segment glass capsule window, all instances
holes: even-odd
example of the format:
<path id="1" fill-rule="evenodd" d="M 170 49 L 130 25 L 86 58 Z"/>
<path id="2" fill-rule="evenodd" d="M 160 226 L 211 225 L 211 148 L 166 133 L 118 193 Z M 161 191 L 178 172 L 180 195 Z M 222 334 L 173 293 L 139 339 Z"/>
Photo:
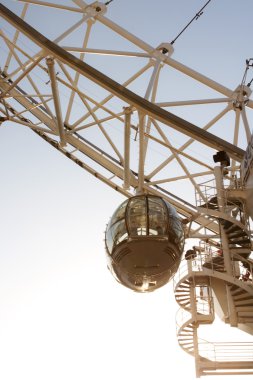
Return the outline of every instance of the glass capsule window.
<path id="1" fill-rule="evenodd" d="M 114 213 L 107 228 L 106 235 L 106 245 L 109 252 L 112 253 L 114 247 L 130 238 L 135 238 L 147 236 L 152 237 L 168 237 L 171 242 L 182 248 L 184 243 L 183 228 L 176 211 L 171 205 L 159 197 L 150 195 L 141 195 L 128 199 L 120 205 Z"/>
<path id="2" fill-rule="evenodd" d="M 111 253 L 113 249 L 114 246 L 127 239 L 128 237 L 127 228 L 126 230 L 125 215 L 126 209 L 128 202 L 128 200 L 126 200 L 118 207 L 111 218 L 111 219 L 107 228 L 106 235 L 106 243 L 109 253 Z"/>
<path id="3" fill-rule="evenodd" d="M 138 197 L 130 199 L 130 200 L 128 204 L 127 211 L 127 224 L 130 237 L 131 236 L 140 236 L 147 235 L 147 212 L 146 201 L 145 197 Z"/>
<path id="4" fill-rule="evenodd" d="M 168 224 L 167 220 L 168 216 L 166 206 L 162 199 L 157 197 L 149 196 L 140 196 L 131 199 L 128 204 L 127 209 L 127 226 L 129 233 L 130 237 L 145 236 L 152 236 L 165 235 L 167 234 Z"/>
<path id="5" fill-rule="evenodd" d="M 154 197 L 150 197 L 149 199 L 148 197 L 148 225 L 149 235 L 163 235 L 167 234 L 167 221 L 168 217 L 164 202 L 159 198 Z"/>
<path id="6" fill-rule="evenodd" d="M 180 250 L 182 250 L 184 245 L 184 234 L 182 224 L 178 217 L 176 210 L 169 204 L 166 201 L 166 204 L 168 211 L 169 216 L 168 221 L 169 227 L 168 225 L 169 237 L 170 241 L 171 241 L 177 245 L 178 245 Z"/>

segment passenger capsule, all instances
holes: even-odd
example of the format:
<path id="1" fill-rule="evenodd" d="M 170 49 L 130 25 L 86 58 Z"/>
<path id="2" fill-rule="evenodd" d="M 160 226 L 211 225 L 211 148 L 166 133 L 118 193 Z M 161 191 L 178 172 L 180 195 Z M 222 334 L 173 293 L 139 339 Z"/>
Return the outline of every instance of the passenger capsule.
<path id="1" fill-rule="evenodd" d="M 184 236 L 183 227 L 179 217 L 175 209 L 166 201 L 160 197 L 151 195 L 139 195 L 130 198 L 123 202 L 114 213 L 106 229 L 105 236 L 106 251 L 108 259 L 108 267 L 118 282 L 131 289 L 138 292 L 149 292 L 159 288 L 169 282 L 176 272 L 180 263 L 184 245 Z"/>

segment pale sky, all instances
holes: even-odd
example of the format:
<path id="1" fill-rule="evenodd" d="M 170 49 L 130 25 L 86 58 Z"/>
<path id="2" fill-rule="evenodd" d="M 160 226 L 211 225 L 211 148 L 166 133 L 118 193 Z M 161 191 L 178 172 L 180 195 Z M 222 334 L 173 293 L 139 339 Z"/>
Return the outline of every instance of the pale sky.
<path id="1" fill-rule="evenodd" d="M 84 171 L 30 131 L 21 126 L 5 123 L 0 129 L 0 174 L 1 180 L 0 225 L 1 229 L 0 254 L 0 380 L 100 380 L 155 379 L 164 380 L 173 377 L 195 380 L 194 358 L 182 351 L 176 340 L 176 313 L 179 308 L 174 299 L 172 282 L 151 294 L 137 294 L 118 284 L 107 269 L 104 248 L 104 231 L 109 218 L 125 198 Z M 221 1 L 213 0 L 205 10 L 203 15 L 175 42 L 175 59 L 233 89 L 241 82 L 245 67 L 245 60 L 253 56 L 252 46 L 250 42 L 253 8 L 252 0 L 225 0 Z M 114 0 L 109 6 L 107 16 L 155 47 L 162 42 L 170 42 L 206 2 L 198 0 L 181 0 L 133 1 Z M 244 339 L 244 334 L 222 324 L 222 332 Z M 19 14 L 21 5 L 11 0 L 1 0 L 3 4 Z M 34 24 L 44 22 L 38 18 L 33 20 Z M 246 377 L 234 376 L 234 380 Z"/>

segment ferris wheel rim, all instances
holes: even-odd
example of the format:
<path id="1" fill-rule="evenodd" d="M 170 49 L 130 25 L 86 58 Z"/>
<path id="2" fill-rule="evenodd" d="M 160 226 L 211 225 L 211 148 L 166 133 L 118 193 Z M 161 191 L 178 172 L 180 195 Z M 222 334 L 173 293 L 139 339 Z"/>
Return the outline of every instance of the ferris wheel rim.
<path id="1" fill-rule="evenodd" d="M 245 152 L 244 150 L 220 138 L 173 114 L 142 97 L 123 86 L 96 69 L 71 54 L 44 36 L 7 8 L 0 3 L 0 14 L 14 26 L 28 36 L 48 53 L 44 56 L 51 55 L 61 60 L 89 79 L 109 90 L 124 101 L 140 110 L 142 112 L 146 114 L 179 131 L 195 139 L 216 150 L 226 150 L 235 161 L 242 162 Z"/>

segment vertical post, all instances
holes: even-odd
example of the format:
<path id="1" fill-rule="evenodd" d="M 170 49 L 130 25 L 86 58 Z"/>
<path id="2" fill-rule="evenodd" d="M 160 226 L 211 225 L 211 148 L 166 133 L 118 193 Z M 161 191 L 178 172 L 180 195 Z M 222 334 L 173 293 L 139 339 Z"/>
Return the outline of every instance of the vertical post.
<path id="1" fill-rule="evenodd" d="M 131 107 L 124 107 L 125 117 L 124 141 L 124 181 L 123 185 L 124 189 L 129 189 L 130 185 L 130 146 L 131 126 L 131 116 L 132 112 Z"/>
<path id="2" fill-rule="evenodd" d="M 236 107 L 235 110 L 235 120 L 234 135 L 233 144 L 236 146 L 238 146 L 238 139 L 239 135 L 240 121 L 241 109 L 238 107 Z M 232 170 L 232 174 L 234 174 L 236 169 L 235 168 L 236 164 L 235 160 L 232 160 L 231 164 Z"/>
<path id="3" fill-rule="evenodd" d="M 55 71 L 54 64 L 54 58 L 49 56 L 46 60 L 50 79 L 52 92 L 56 116 L 56 120 L 59 134 L 60 138 L 60 142 L 61 146 L 65 146 L 66 144 L 65 134 L 62 116 L 60 101 L 58 88 Z"/>
<path id="4" fill-rule="evenodd" d="M 224 195 L 223 172 L 223 165 L 219 166 L 216 166 L 214 169 L 215 178 L 216 180 L 217 198 L 219 210 L 224 213 L 226 212 L 225 208 Z M 222 224 L 220 224 L 221 237 L 223 254 L 224 260 L 224 264 L 226 271 L 228 275 L 232 276 L 232 269 L 230 253 L 227 235 Z M 230 286 L 226 285 L 227 300 L 229 317 L 230 325 L 233 326 L 237 326 L 237 318 L 236 311 L 234 305 L 233 299 L 230 292 Z"/>
<path id="5" fill-rule="evenodd" d="M 192 280 L 193 281 L 190 286 L 190 305 L 192 317 L 193 338 L 193 345 L 195 362 L 196 376 L 197 377 L 199 377 L 200 362 L 199 355 L 199 348 L 198 335 L 197 331 L 199 324 L 197 317 L 197 310 L 196 301 L 197 303 L 196 297 L 195 278 L 193 275 Z M 191 266 L 192 264 L 192 260 L 188 260 L 191 261 Z"/>
<path id="6" fill-rule="evenodd" d="M 220 212 L 225 213 L 224 191 L 223 174 L 223 167 L 222 165 L 220 166 L 215 166 L 214 169 L 214 173 L 216 182 L 217 198 L 218 205 L 219 209 Z M 230 254 L 228 240 L 226 233 L 222 224 L 220 224 L 221 239 L 224 261 L 224 265 L 226 270 L 229 275 L 232 275 L 232 270 Z"/>
<path id="7" fill-rule="evenodd" d="M 247 117 L 245 110 L 245 106 L 243 102 L 241 113 L 242 120 L 244 125 L 245 131 L 247 138 L 247 142 L 249 143 L 251 139 L 251 133 L 250 128 Z"/>
<path id="8" fill-rule="evenodd" d="M 229 322 L 232 327 L 236 327 L 238 326 L 238 322 L 236 310 L 234 304 L 233 298 L 231 294 L 230 287 L 227 283 L 226 287 L 226 291 L 228 303 L 228 308 Z"/>
<path id="9" fill-rule="evenodd" d="M 150 79 L 149 84 L 146 91 L 144 98 L 147 99 L 149 99 L 150 95 L 156 79 L 160 66 L 160 60 L 157 60 L 157 61 L 154 67 L 152 75 Z"/>
<path id="10" fill-rule="evenodd" d="M 139 160 L 138 179 L 138 186 L 137 193 L 139 194 L 143 193 L 144 177 L 144 131 L 145 115 L 140 111 L 138 112 L 139 116 Z"/>
<path id="11" fill-rule="evenodd" d="M 198 325 L 195 321 L 195 323 L 193 323 L 193 336 L 194 352 L 195 364 L 196 378 L 198 378 L 201 376 L 200 372 L 201 368 L 200 363 L 200 358 L 199 351 L 198 338 L 197 329 Z"/>

